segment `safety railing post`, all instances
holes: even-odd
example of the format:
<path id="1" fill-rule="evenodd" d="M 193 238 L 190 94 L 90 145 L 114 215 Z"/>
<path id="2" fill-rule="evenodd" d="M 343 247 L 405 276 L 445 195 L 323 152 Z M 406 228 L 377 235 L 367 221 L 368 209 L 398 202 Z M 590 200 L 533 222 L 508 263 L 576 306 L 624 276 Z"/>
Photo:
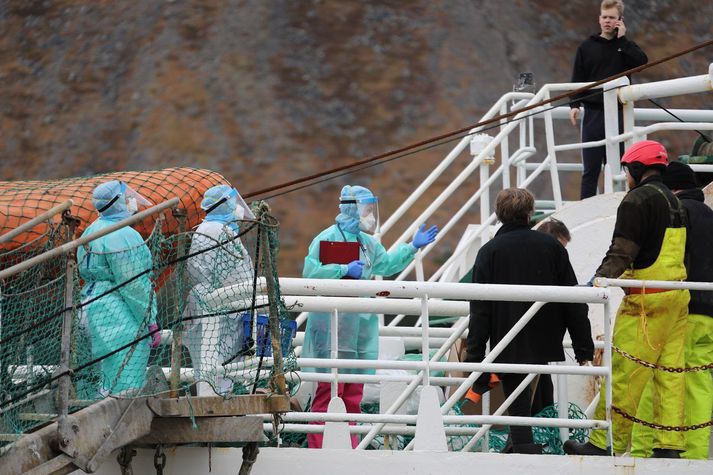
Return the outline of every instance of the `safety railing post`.
<path id="1" fill-rule="evenodd" d="M 74 441 L 75 432 L 68 421 L 69 397 L 72 375 L 70 369 L 72 330 L 75 310 L 74 301 L 74 278 L 76 263 L 73 251 L 68 251 L 64 254 L 66 259 L 65 275 L 64 310 L 62 314 L 59 375 L 57 400 L 58 406 L 58 441 L 61 450 L 71 456 L 75 456 L 76 452 Z M 66 228 L 65 242 L 69 242 L 73 239 L 75 230 L 79 223 L 78 219 L 70 216 L 67 209 L 63 213 L 63 223 Z"/>
<path id="2" fill-rule="evenodd" d="M 612 429 L 611 407 L 612 403 L 612 340 L 613 336 L 611 330 L 611 309 L 609 301 L 603 303 L 604 311 L 604 326 L 605 344 L 603 356 L 603 363 L 607 371 L 605 378 L 605 410 L 606 420 L 608 424 L 607 433 L 607 446 L 612 447 L 613 436 Z"/>
<path id="3" fill-rule="evenodd" d="M 545 135 L 547 152 L 547 157 L 549 160 L 549 166 L 553 197 L 555 204 L 555 209 L 558 210 L 562 207 L 562 194 L 559 179 L 559 172 L 557 168 L 557 162 L 555 144 L 553 121 L 552 112 L 550 108 L 547 108 L 544 114 Z M 551 94 L 547 90 L 545 93 L 544 99 L 549 99 Z"/>
<path id="4" fill-rule="evenodd" d="M 180 374 L 182 355 L 182 337 L 183 325 L 181 321 L 181 315 L 187 295 L 187 278 L 186 274 L 187 268 L 186 264 L 182 259 L 186 253 L 185 244 L 186 246 L 186 227 L 187 213 L 185 209 L 179 208 L 173 208 L 172 213 L 178 224 L 177 261 L 177 279 L 179 304 L 177 308 L 179 311 L 175 317 L 172 327 L 172 340 L 170 362 L 171 366 L 170 383 L 170 391 L 169 395 L 173 398 L 178 397 L 178 392 L 180 381 Z"/>
<path id="5" fill-rule="evenodd" d="M 331 314 L 330 336 L 331 338 L 331 350 L 330 355 L 332 359 L 338 359 L 338 317 L 339 313 L 336 307 Z M 334 379 L 331 385 L 331 398 L 334 398 L 338 396 L 338 380 L 339 372 L 337 367 L 331 369 Z"/>
<path id="6" fill-rule="evenodd" d="M 605 193 L 610 193 L 618 189 L 613 180 L 620 172 L 620 157 L 619 142 L 613 142 L 610 138 L 619 135 L 619 106 L 618 95 L 620 87 L 629 85 L 629 80 L 625 76 L 616 80 L 609 82 L 604 85 L 603 101 L 605 122 L 604 127 L 606 142 L 606 166 L 611 174 L 611 179 L 605 181 L 604 186 Z"/>

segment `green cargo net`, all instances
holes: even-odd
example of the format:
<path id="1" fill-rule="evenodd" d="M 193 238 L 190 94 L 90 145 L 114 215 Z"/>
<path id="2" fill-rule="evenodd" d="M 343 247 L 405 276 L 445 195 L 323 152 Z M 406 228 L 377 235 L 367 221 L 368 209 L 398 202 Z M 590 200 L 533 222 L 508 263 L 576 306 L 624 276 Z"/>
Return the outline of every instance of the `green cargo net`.
<path id="1" fill-rule="evenodd" d="M 129 229 L 117 231 L 77 249 L 76 270 L 70 273 L 72 298 L 67 301 L 67 255 L 37 265 L 4 281 L 0 303 L 2 322 L 0 337 L 2 376 L 0 383 L 0 434 L 23 433 L 55 417 L 59 410 L 57 394 L 62 320 L 65 314 L 71 315 L 72 326 L 69 362 L 71 367 L 70 412 L 107 397 L 128 398 L 158 394 L 220 396 L 227 397 L 264 390 L 281 392 L 280 379 L 285 370 L 297 367 L 290 347 L 296 328 L 280 298 L 275 257 L 279 247 L 278 224 L 265 207 L 256 210 L 257 220 L 240 222 L 238 226 L 225 227 L 217 237 L 193 231 L 164 235 L 160 218 L 149 237 L 122 247 Z M 60 243 L 43 238 L 44 250 Z M 156 334 L 162 334 L 163 341 L 157 345 Z"/>

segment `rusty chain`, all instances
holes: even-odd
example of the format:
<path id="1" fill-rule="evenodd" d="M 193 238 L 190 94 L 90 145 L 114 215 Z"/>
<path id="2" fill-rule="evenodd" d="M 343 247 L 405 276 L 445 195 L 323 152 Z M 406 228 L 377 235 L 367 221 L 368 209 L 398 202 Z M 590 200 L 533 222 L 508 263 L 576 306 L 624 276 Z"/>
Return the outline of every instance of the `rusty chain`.
<path id="1" fill-rule="evenodd" d="M 670 426 L 653 423 L 639 419 L 639 418 L 630 415 L 624 411 L 614 406 L 610 406 L 612 410 L 621 416 L 635 423 L 637 423 L 656 430 L 683 432 L 700 429 L 713 426 L 713 420 L 698 424 L 685 426 Z"/>
<path id="2" fill-rule="evenodd" d="M 665 371 L 673 373 L 683 373 L 707 370 L 713 369 L 713 363 L 687 368 L 670 367 L 659 365 L 643 360 L 624 351 L 617 347 L 612 345 L 612 350 L 624 357 L 641 365 L 648 368 Z"/>
<path id="3" fill-rule="evenodd" d="M 163 475 L 163 471 L 166 465 L 166 456 L 164 452 L 161 444 L 158 444 L 154 456 L 154 465 L 157 475 Z"/>

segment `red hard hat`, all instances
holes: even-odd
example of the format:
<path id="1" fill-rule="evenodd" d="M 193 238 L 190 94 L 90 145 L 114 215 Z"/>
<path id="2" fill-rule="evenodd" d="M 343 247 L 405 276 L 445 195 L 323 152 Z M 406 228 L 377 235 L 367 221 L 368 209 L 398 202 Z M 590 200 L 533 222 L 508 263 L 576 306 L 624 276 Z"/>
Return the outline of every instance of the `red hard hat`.
<path id="1" fill-rule="evenodd" d="M 651 166 L 660 165 L 665 167 L 668 163 L 667 152 L 664 146 L 658 142 L 650 140 L 645 140 L 636 143 L 625 152 L 621 159 L 621 164 L 628 164 L 636 162 L 646 166 Z"/>

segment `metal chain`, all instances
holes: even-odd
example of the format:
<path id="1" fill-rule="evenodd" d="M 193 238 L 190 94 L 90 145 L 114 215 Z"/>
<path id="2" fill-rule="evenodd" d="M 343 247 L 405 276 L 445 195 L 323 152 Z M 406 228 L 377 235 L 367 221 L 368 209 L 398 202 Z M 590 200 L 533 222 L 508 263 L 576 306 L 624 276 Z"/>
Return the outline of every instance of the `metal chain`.
<path id="1" fill-rule="evenodd" d="M 624 357 L 645 367 L 675 373 L 683 373 L 707 370 L 713 369 L 713 363 L 687 368 L 670 367 L 658 365 L 641 359 L 626 352 L 615 346 L 611 348 L 617 353 Z"/>
<path id="2" fill-rule="evenodd" d="M 163 452 L 162 447 L 159 443 L 156 448 L 154 456 L 154 466 L 156 470 L 156 475 L 163 475 L 163 470 L 166 464 L 166 456 Z"/>
<path id="3" fill-rule="evenodd" d="M 684 432 L 713 426 L 713 420 L 698 424 L 686 426 L 670 426 L 653 423 L 642 420 L 634 416 L 628 414 L 622 410 L 612 405 L 612 410 L 626 419 L 653 429 L 667 431 Z"/>

